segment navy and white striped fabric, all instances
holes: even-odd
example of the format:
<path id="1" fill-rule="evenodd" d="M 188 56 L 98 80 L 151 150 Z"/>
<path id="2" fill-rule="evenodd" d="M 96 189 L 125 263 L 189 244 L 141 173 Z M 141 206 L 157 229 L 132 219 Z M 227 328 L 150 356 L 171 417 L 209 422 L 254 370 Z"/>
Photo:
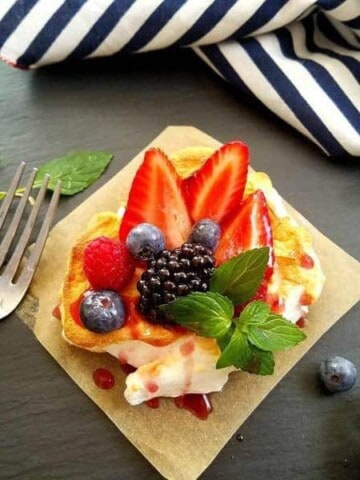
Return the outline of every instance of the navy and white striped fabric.
<path id="1" fill-rule="evenodd" d="M 314 142 L 330 156 L 360 156 L 360 0 L 94 0 L 0 0 L 0 56 L 4 61 L 21 68 L 34 68 L 56 62 L 116 54 L 116 61 L 126 61 L 122 53 L 137 53 L 171 47 L 190 47 L 224 79 L 253 97 Z"/>

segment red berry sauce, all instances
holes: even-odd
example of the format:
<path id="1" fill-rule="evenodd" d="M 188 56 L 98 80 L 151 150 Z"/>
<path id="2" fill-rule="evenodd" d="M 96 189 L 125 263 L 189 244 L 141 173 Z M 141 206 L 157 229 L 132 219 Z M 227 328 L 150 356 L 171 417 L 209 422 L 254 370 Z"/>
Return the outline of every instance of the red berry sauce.
<path id="1" fill-rule="evenodd" d="M 314 262 L 313 258 L 309 255 L 307 254 L 305 254 L 301 256 L 300 260 L 300 264 L 302 268 L 308 269 L 312 269 L 314 266 Z"/>
<path id="2" fill-rule="evenodd" d="M 175 398 L 175 403 L 177 407 L 185 409 L 194 415 L 198 418 L 202 420 L 206 420 L 213 409 L 208 395 L 204 394 L 187 394 L 180 397 Z"/>
<path id="3" fill-rule="evenodd" d="M 61 316 L 60 307 L 59 305 L 56 305 L 53 310 L 52 313 L 52 314 L 56 319 L 61 320 Z"/>
<path id="4" fill-rule="evenodd" d="M 151 399 L 146 402 L 147 406 L 151 408 L 155 409 L 159 408 L 160 404 L 160 400 L 157 396 L 156 398 Z"/>
<path id="5" fill-rule="evenodd" d="M 301 317 L 296 323 L 296 325 L 300 328 L 305 328 L 306 324 L 306 319 L 303 317 Z"/>
<path id="6" fill-rule="evenodd" d="M 98 387 L 102 389 L 112 389 L 115 383 L 115 379 L 112 373 L 108 370 L 104 368 L 97 368 L 93 373 L 93 379 L 97 387 Z"/>

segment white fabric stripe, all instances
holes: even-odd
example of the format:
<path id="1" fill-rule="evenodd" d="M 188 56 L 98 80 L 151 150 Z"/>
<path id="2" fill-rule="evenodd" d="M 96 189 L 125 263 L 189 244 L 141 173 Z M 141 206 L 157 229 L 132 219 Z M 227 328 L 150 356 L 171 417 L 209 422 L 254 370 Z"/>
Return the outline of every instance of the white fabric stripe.
<path id="1" fill-rule="evenodd" d="M 272 17 L 270 21 L 262 27 L 258 29 L 251 34 L 251 37 L 262 33 L 266 33 L 273 30 L 286 25 L 294 21 L 295 18 L 302 15 L 304 11 L 307 11 L 309 7 L 313 5 L 313 0 L 299 0 L 288 2 L 278 11 L 276 15 Z"/>
<path id="2" fill-rule="evenodd" d="M 176 13 L 158 33 L 149 43 L 142 48 L 137 51 L 142 52 L 150 50 L 160 49 L 172 44 L 182 36 L 185 32 L 189 30 L 202 14 L 215 0 L 202 0 L 201 2 L 197 1 L 196 2 L 192 1 L 185 2 L 181 8 Z M 191 18 L 191 24 L 189 21 Z"/>
<path id="3" fill-rule="evenodd" d="M 215 25 L 212 30 L 205 35 L 200 39 L 193 44 L 195 45 L 203 45 L 221 42 L 231 35 L 252 16 L 255 12 L 264 2 L 264 0 L 253 0 L 250 2 L 237 1 L 225 15 L 220 22 Z"/>
<path id="4" fill-rule="evenodd" d="M 350 154 L 355 155 L 359 153 L 353 144 L 353 140 L 358 137 L 358 133 L 354 129 L 351 124 L 328 96 L 313 78 L 301 63 L 287 58 L 282 54 L 279 43 L 277 38 L 272 35 L 264 35 L 257 38 L 260 44 L 299 92 L 321 119 L 324 124 L 337 140 Z"/>
<path id="5" fill-rule="evenodd" d="M 102 2 L 87 1 L 74 16 L 62 31 L 42 57 L 34 66 L 35 67 L 61 61 L 67 58 L 68 56 L 77 46 L 112 2 L 112 0 L 102 0 Z"/>
<path id="6" fill-rule="evenodd" d="M 288 29 L 292 37 L 295 53 L 301 59 L 309 59 L 314 61 L 327 70 L 330 75 L 339 85 L 347 97 L 351 99 L 352 103 L 360 109 L 360 88 L 358 83 L 354 77 L 344 65 L 338 60 L 332 57 L 327 56 L 326 54 L 310 52 L 306 49 L 305 43 L 306 39 L 306 31 L 301 23 L 291 24 Z"/>
<path id="7" fill-rule="evenodd" d="M 40 0 L 30 11 L 28 14 L 13 32 L 5 43 L 2 49 L 2 54 L 6 57 L 13 59 L 19 58 L 26 50 L 36 36 L 44 26 L 48 20 L 66 0 L 53 0 L 50 2 L 47 0 Z"/>
<path id="8" fill-rule="evenodd" d="M 327 153 L 323 146 L 317 141 L 279 95 L 268 80 L 253 61 L 243 47 L 236 42 L 229 41 L 219 45 L 220 51 L 238 74 L 241 79 L 259 100 L 268 108 L 314 142 Z"/>
<path id="9" fill-rule="evenodd" d="M 194 52 L 206 63 L 213 69 L 215 73 L 219 75 L 223 80 L 228 81 L 223 75 L 215 66 L 210 60 L 202 51 L 199 47 L 193 47 Z"/>
<path id="10" fill-rule="evenodd" d="M 89 55 L 88 58 L 94 57 L 111 55 L 119 51 L 136 33 L 146 21 L 157 7 L 161 4 L 163 0 L 141 0 L 135 2 L 126 12 L 114 28 L 96 50 Z"/>
<path id="11" fill-rule="evenodd" d="M 326 36 L 317 28 L 315 28 L 314 37 L 314 42 L 319 48 L 323 48 L 352 58 L 359 62 L 360 60 L 360 51 L 356 51 L 345 48 L 332 41 Z M 342 60 L 337 60 L 340 62 Z"/>
<path id="12" fill-rule="evenodd" d="M 360 15 L 359 9 L 360 11 L 360 0 L 348 0 L 334 9 L 325 11 L 330 15 L 335 18 L 342 21 L 350 20 Z"/>
<path id="13" fill-rule="evenodd" d="M 1 0 L 0 3 L 0 21 L 1 21 L 10 8 L 16 3 L 16 0 Z"/>

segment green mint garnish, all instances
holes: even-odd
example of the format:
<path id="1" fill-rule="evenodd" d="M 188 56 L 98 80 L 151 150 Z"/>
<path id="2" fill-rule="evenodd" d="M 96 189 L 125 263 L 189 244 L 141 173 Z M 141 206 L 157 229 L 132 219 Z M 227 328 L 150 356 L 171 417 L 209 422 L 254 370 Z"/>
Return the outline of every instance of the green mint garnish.
<path id="1" fill-rule="evenodd" d="M 233 258 L 216 269 L 212 277 L 210 284 L 210 290 L 224 295 L 231 299 L 234 305 L 242 304 L 250 300 L 256 293 L 261 283 L 268 263 L 270 251 L 268 247 L 264 247 L 247 251 Z"/>
<path id="2" fill-rule="evenodd" d="M 253 301 L 244 308 L 239 317 L 234 318 L 234 305 L 248 301 L 255 294 L 261 283 L 269 259 L 269 248 L 259 248 L 241 254 L 222 265 L 215 270 L 211 284 L 211 291 L 204 293 L 197 292 L 181 297 L 166 305 L 161 306 L 162 310 L 170 320 L 185 327 L 201 336 L 215 338 L 221 351 L 216 368 L 222 368 L 233 366 L 247 372 L 263 375 L 273 374 L 275 362 L 273 352 L 287 349 L 292 347 L 304 340 L 306 336 L 302 330 L 281 316 L 271 312 L 269 305 L 261 301 Z"/>
<path id="3" fill-rule="evenodd" d="M 58 181 L 61 181 L 61 194 L 70 196 L 80 192 L 91 185 L 101 176 L 113 157 L 110 153 L 99 151 L 77 151 L 55 159 L 42 166 L 37 173 L 33 187 L 39 189 L 46 173 L 51 176 L 47 189 L 54 190 Z M 21 187 L 16 190 L 15 195 L 19 197 L 23 195 L 25 188 Z M 0 200 L 6 197 L 7 192 L 0 192 Z"/>
<path id="4" fill-rule="evenodd" d="M 57 181 L 61 180 L 61 194 L 66 195 L 73 195 L 85 189 L 95 182 L 101 175 L 112 159 L 113 155 L 109 153 L 100 151 L 77 151 L 51 161 L 41 167 L 38 172 L 34 184 L 34 188 L 40 187 L 45 174 L 50 174 L 50 180 L 48 189 L 52 190 L 56 187 Z"/>
<path id="5" fill-rule="evenodd" d="M 219 339 L 225 336 L 231 327 L 234 310 L 233 305 L 229 299 L 215 292 L 209 292 L 205 293 L 195 292 L 160 307 L 169 319 L 197 333 L 202 336 Z"/>

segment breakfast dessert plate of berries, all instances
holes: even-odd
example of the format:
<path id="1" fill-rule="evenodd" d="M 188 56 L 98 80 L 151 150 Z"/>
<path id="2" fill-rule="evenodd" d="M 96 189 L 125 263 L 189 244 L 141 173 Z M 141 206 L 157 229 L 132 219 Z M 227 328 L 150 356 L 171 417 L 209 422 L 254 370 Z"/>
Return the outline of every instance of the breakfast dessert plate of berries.
<path id="1" fill-rule="evenodd" d="M 312 346 L 359 300 L 360 264 L 327 238 L 281 198 L 266 173 L 252 171 L 250 149 L 242 141 L 236 140 L 224 145 L 193 127 L 168 127 L 144 150 L 53 228 L 25 302 L 18 313 L 32 328 L 37 338 L 68 374 L 130 441 L 164 477 L 181 480 L 197 478 L 267 395 Z M 337 356 L 328 359 L 320 369 L 325 388 L 342 392 L 352 386 L 356 376 L 352 365 Z"/>
<path id="2" fill-rule="evenodd" d="M 105 352 L 115 357 L 126 372 L 124 395 L 129 404 L 136 405 L 165 397 L 175 398 L 178 405 L 183 406 L 188 400 L 205 402 L 206 412 L 196 412 L 200 418 L 206 418 L 211 408 L 204 395 L 222 390 L 233 372 L 240 371 L 263 376 L 272 375 L 276 368 L 277 352 L 293 348 L 306 338 L 306 320 L 309 309 L 321 294 L 325 278 L 309 232 L 293 218 L 266 174 L 251 170 L 249 164 L 249 149 L 241 140 L 222 145 L 218 150 L 198 147 L 183 149 L 174 153 L 157 148 L 148 148 L 132 181 L 127 201 L 115 212 L 105 211 L 97 214 L 72 248 L 62 288 L 59 309 L 64 339 L 72 345 L 96 353 Z"/>

